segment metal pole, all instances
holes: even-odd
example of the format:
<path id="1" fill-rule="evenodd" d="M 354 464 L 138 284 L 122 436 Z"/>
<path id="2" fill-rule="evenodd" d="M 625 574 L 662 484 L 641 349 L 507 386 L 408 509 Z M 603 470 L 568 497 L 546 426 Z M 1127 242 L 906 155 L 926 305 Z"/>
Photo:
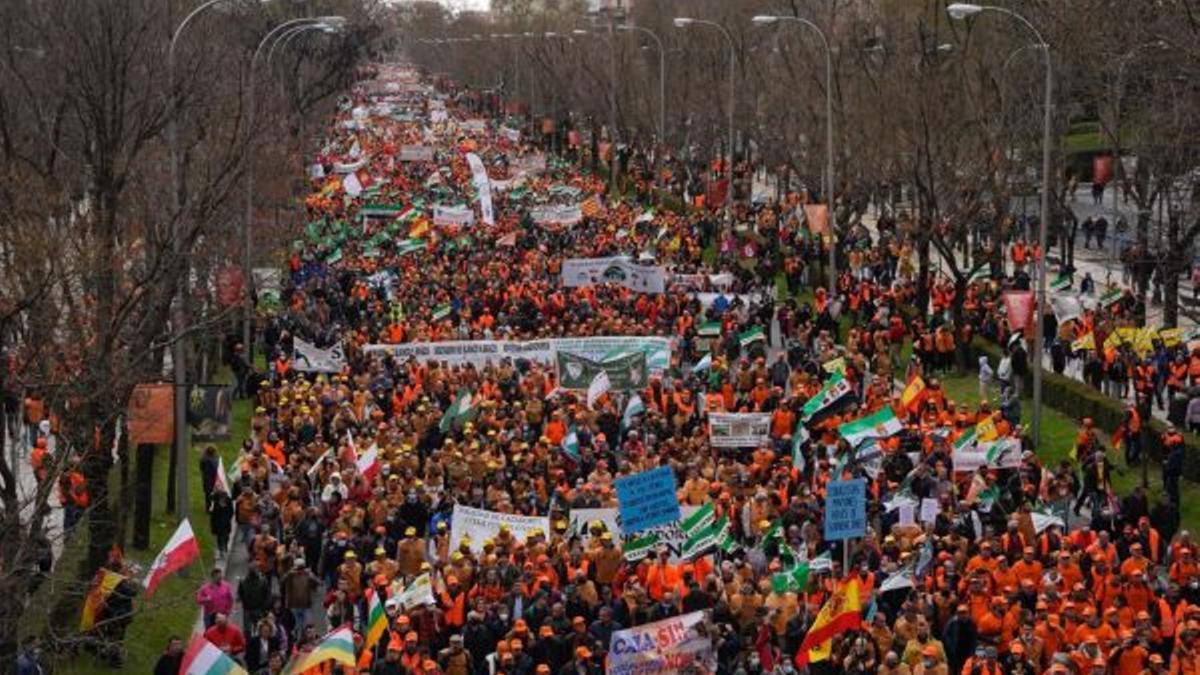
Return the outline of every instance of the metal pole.
<path id="1" fill-rule="evenodd" d="M 171 346 L 173 393 L 174 440 L 172 449 L 175 462 L 176 516 L 185 519 L 189 513 L 187 458 L 189 436 L 187 432 L 186 415 L 187 387 L 184 334 L 186 319 L 185 300 L 190 267 L 183 247 L 183 192 L 179 138 L 176 81 L 176 50 L 179 39 L 189 23 L 202 12 L 225 0 L 209 0 L 193 10 L 177 26 L 169 43 L 167 73 L 171 111 L 168 128 L 172 182 L 172 203 L 175 218 L 172 228 L 172 253 L 184 266 L 180 272 L 171 324 L 174 335 Z"/>
<path id="2" fill-rule="evenodd" d="M 729 43 L 729 99 L 728 122 L 728 148 L 727 183 L 725 207 L 725 219 L 727 227 L 732 228 L 733 224 L 732 208 L 734 196 L 733 174 L 734 156 L 734 117 L 736 94 L 736 61 L 735 46 L 731 36 L 721 27 Z"/>
<path id="3" fill-rule="evenodd" d="M 1044 52 L 1045 62 L 1045 82 L 1043 128 L 1043 146 L 1041 210 L 1039 232 L 1039 243 L 1037 311 L 1035 331 L 1034 358 L 1035 367 L 1033 375 L 1034 383 L 1032 420 L 1034 436 L 1034 447 L 1040 450 L 1043 365 L 1042 355 L 1044 338 L 1043 333 L 1046 305 L 1047 283 L 1046 279 L 1048 226 L 1050 214 L 1051 164 L 1052 134 L 1052 99 L 1053 75 L 1049 45 L 1042 40 L 1041 45 Z"/>
<path id="4" fill-rule="evenodd" d="M 615 29 L 615 18 L 612 12 L 609 12 L 609 50 L 610 54 L 609 73 L 610 98 L 609 103 L 610 131 L 610 189 L 609 200 L 614 199 L 617 194 L 618 169 L 619 170 L 617 147 L 617 106 L 616 57 L 615 42 L 613 34 Z"/>
<path id="5" fill-rule="evenodd" d="M 833 70 L 831 54 L 829 46 L 823 33 L 818 28 L 817 32 L 820 36 L 825 47 L 826 63 L 826 141 L 827 165 L 826 169 L 827 181 L 826 201 L 827 205 L 827 227 L 830 238 L 829 263 L 829 292 L 835 295 L 837 286 L 836 255 L 837 240 L 834 195 L 835 186 L 834 173 L 833 108 Z"/>

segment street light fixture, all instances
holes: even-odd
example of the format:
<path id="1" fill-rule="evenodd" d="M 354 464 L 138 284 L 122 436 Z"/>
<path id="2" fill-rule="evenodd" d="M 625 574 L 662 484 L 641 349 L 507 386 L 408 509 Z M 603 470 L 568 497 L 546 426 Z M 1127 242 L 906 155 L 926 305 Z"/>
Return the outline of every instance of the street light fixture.
<path id="1" fill-rule="evenodd" d="M 828 286 L 831 293 L 837 288 L 836 239 L 834 204 L 835 181 L 834 174 L 833 113 L 833 77 L 832 54 L 826 35 L 816 24 L 806 19 L 790 16 L 768 15 L 757 15 L 751 19 L 752 24 L 761 26 L 784 22 L 793 22 L 811 30 L 819 37 L 825 53 L 826 79 L 826 104 L 825 108 L 826 128 L 826 176 L 825 199 L 827 207 L 827 220 L 830 237 Z"/>
<path id="2" fill-rule="evenodd" d="M 1044 339 L 1043 332 L 1047 300 L 1047 242 L 1050 213 L 1049 200 L 1051 172 L 1053 82 L 1053 73 L 1049 45 L 1033 24 L 1022 15 L 1003 7 L 965 3 L 953 3 L 946 8 L 949 16 L 958 21 L 988 11 L 1003 14 L 1021 23 L 1035 38 L 1035 45 L 1043 51 L 1045 62 L 1045 76 L 1043 109 L 1043 158 L 1039 232 L 1039 243 L 1040 255 L 1037 261 L 1037 303 L 1035 333 L 1033 348 L 1033 402 L 1032 421 L 1034 447 L 1040 450 L 1042 385 L 1044 365 L 1042 356 Z"/>
<path id="3" fill-rule="evenodd" d="M 732 227 L 734 138 L 734 125 L 736 65 L 735 45 L 732 36 L 726 28 L 717 22 L 687 17 L 674 17 L 673 22 L 674 27 L 683 29 L 695 25 L 705 25 L 715 28 L 720 31 L 727 43 L 729 50 L 729 99 L 728 122 L 728 161 L 726 165 L 727 181 L 725 200 L 724 218 L 727 227 Z"/>

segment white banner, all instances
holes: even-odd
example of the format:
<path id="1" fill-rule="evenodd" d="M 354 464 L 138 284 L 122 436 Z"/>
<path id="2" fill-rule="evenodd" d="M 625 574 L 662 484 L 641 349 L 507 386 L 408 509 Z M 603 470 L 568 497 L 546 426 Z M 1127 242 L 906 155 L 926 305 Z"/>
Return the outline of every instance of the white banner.
<path id="1" fill-rule="evenodd" d="M 1020 439 L 1014 438 L 1003 438 L 992 442 L 982 442 L 969 444 L 964 448 L 953 450 L 952 455 L 953 468 L 955 472 L 972 472 L 981 467 L 998 468 L 1020 468 L 1022 452 Z"/>
<path id="2" fill-rule="evenodd" d="M 673 290 L 701 291 L 706 287 L 705 282 L 720 290 L 727 289 L 734 281 L 733 275 L 729 273 L 711 274 L 682 274 L 676 273 L 671 275 L 671 285 Z"/>
<path id="3" fill-rule="evenodd" d="M 465 536 L 470 538 L 470 549 L 476 553 L 482 551 L 484 539 L 494 539 L 499 533 L 502 525 L 506 526 L 513 536 L 519 541 L 524 542 L 529 532 L 538 528 L 545 536 L 549 533 L 549 516 L 525 516 L 493 512 L 456 504 L 453 508 L 450 539 L 457 544 Z"/>
<path id="4" fill-rule="evenodd" d="M 520 130 L 504 126 L 506 127 L 501 127 L 500 132 L 501 136 L 513 143 L 516 143 L 520 142 L 521 134 Z"/>
<path id="5" fill-rule="evenodd" d="M 482 161 L 476 153 L 467 153 L 467 159 L 471 169 L 474 183 L 478 192 L 483 222 L 488 225 L 495 225 L 490 184 L 488 175 Z"/>
<path id="6" fill-rule="evenodd" d="M 707 633 L 703 610 L 663 620 L 613 632 L 608 651 L 607 675 L 652 675 L 657 673 L 714 672 L 717 666 L 714 648 L 715 638 Z"/>
<path id="7" fill-rule="evenodd" d="M 520 173 L 531 174 L 536 174 L 544 172 L 546 168 L 546 156 L 541 153 L 534 153 L 513 158 L 510 162 L 510 172 L 515 175 Z"/>
<path id="8" fill-rule="evenodd" d="M 613 533 L 614 541 L 619 550 L 626 541 L 654 534 L 658 536 L 658 544 L 666 548 L 673 563 L 683 561 L 681 554 L 687 538 L 678 522 L 651 528 L 626 537 L 622 529 L 618 507 L 606 508 L 574 509 L 569 510 L 567 537 L 578 536 L 585 542 L 590 540 L 589 526 L 592 522 L 599 521 L 604 524 L 606 529 Z M 694 514 L 700 507 L 696 506 L 680 505 L 681 518 L 685 519 Z"/>
<path id="9" fill-rule="evenodd" d="M 403 162 L 430 161 L 434 161 L 434 148 L 429 146 L 412 144 L 402 145 L 399 150 L 399 160 Z"/>
<path id="10" fill-rule="evenodd" d="M 771 413 L 708 413 L 710 445 L 714 447 L 755 447 L 769 441 L 770 421 Z"/>
<path id="11" fill-rule="evenodd" d="M 413 358 L 420 362 L 438 361 L 454 365 L 470 363 L 480 367 L 490 362 L 496 363 L 505 358 L 516 359 L 522 358 L 549 364 L 553 362 L 555 352 L 559 351 L 601 362 L 637 351 L 646 352 L 647 366 L 652 372 L 661 372 L 669 366 L 672 346 L 671 338 L 658 337 L 609 336 L 602 337 L 564 338 L 529 341 L 498 341 L 492 340 L 402 343 L 398 344 L 370 344 L 363 347 L 364 352 L 389 354 L 401 361 Z"/>
<path id="12" fill-rule="evenodd" d="M 759 293 L 742 294 L 693 292 L 689 295 L 699 301 L 705 312 L 719 297 L 724 296 L 730 305 L 736 299 L 740 299 L 745 306 L 748 307 L 753 304 L 761 304 L 764 300 L 763 295 Z"/>
<path id="13" fill-rule="evenodd" d="M 637 264 L 624 257 L 613 257 L 609 258 L 575 258 L 564 260 L 562 268 L 563 285 L 568 288 L 587 286 L 602 283 L 616 283 L 636 291 L 647 293 L 660 294 L 665 292 L 667 273 L 664 267 Z"/>
<path id="14" fill-rule="evenodd" d="M 341 342 L 328 349 L 321 349 L 297 337 L 294 341 L 294 367 L 300 372 L 320 372 L 324 373 L 339 372 L 343 370 L 346 364 Z"/>
<path id="15" fill-rule="evenodd" d="M 461 227 L 473 224 L 475 217 L 473 209 L 465 206 L 451 206 L 435 205 L 433 211 L 433 224 L 439 226 L 454 226 Z"/>
<path id="16" fill-rule="evenodd" d="M 424 605 L 436 603 L 430 575 L 426 573 L 415 578 L 409 585 L 399 592 L 399 600 L 403 609 L 410 609 Z"/>
<path id="17" fill-rule="evenodd" d="M 366 165 L 366 158 L 350 163 L 335 162 L 333 166 L 334 172 L 340 174 L 349 174 L 354 172 Z"/>
<path id="18" fill-rule="evenodd" d="M 546 205 L 535 207 L 530 210 L 530 215 L 534 223 L 542 226 L 560 224 L 558 225 L 572 226 L 580 222 L 583 216 L 582 211 L 579 206 Z"/>

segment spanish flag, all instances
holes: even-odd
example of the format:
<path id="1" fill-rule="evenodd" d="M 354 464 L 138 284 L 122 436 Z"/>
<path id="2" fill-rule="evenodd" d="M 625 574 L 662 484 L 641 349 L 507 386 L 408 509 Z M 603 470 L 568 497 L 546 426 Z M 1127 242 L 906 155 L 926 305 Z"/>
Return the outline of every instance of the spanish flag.
<path id="1" fill-rule="evenodd" d="M 975 427 L 977 441 L 986 442 L 994 440 L 998 437 L 998 431 L 994 419 L 990 416 L 980 421 Z"/>
<path id="2" fill-rule="evenodd" d="M 108 569 L 102 569 L 98 571 L 84 602 L 80 624 L 80 632 L 87 632 L 94 627 L 99 613 L 108 597 L 112 594 L 117 585 L 127 578 Z"/>
<path id="3" fill-rule="evenodd" d="M 858 628 L 861 623 L 861 604 L 859 583 L 857 579 L 852 579 L 831 595 L 816 617 L 795 657 L 795 665 L 800 668 L 810 662 L 820 661 L 829 658 L 831 651 L 829 644 L 834 636 L 840 633 Z"/>
<path id="4" fill-rule="evenodd" d="M 901 402 L 904 408 L 909 411 L 915 411 L 919 406 L 924 397 L 926 385 L 922 378 L 918 375 L 913 377 L 903 391 L 901 397 Z"/>

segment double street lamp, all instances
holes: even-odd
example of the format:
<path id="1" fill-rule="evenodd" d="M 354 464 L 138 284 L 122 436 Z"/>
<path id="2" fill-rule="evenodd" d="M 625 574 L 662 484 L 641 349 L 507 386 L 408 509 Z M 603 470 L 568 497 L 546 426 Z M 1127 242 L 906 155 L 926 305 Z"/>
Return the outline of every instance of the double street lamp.
<path id="1" fill-rule="evenodd" d="M 826 104 L 825 108 L 826 128 L 826 172 L 825 199 L 827 207 L 827 228 L 830 237 L 829 256 L 828 263 L 829 267 L 828 282 L 830 293 L 834 292 L 837 287 L 836 256 L 836 238 L 834 206 L 834 192 L 835 188 L 834 173 L 833 116 L 833 70 L 830 45 L 824 33 L 815 23 L 805 19 L 793 16 L 759 15 L 752 18 L 753 25 L 769 25 L 779 22 L 792 22 L 811 30 L 819 37 L 825 53 L 826 78 Z"/>
<path id="2" fill-rule="evenodd" d="M 733 179 L 734 140 L 734 119 L 736 88 L 736 60 L 735 45 L 731 35 L 725 27 L 718 23 L 711 21 L 686 17 L 676 17 L 673 21 L 674 27 L 683 29 L 696 25 L 710 26 L 719 30 L 727 43 L 729 54 L 728 142 L 728 159 L 726 165 L 727 184 L 725 194 L 724 219 L 727 227 L 732 227 Z"/>
<path id="3" fill-rule="evenodd" d="M 1003 7 L 965 3 L 953 3 L 947 7 L 947 13 L 952 19 L 963 20 L 985 12 L 993 12 L 1006 15 L 1023 25 L 1035 39 L 1033 47 L 1041 50 L 1044 56 L 1045 74 L 1043 112 L 1043 154 L 1042 179 L 1038 244 L 1040 254 L 1036 262 L 1037 288 L 1036 299 L 1035 336 L 1032 353 L 1033 369 L 1033 401 L 1032 422 L 1034 447 L 1040 449 L 1043 368 L 1044 318 L 1047 302 L 1047 237 L 1050 214 L 1049 202 L 1051 185 L 1052 113 L 1053 100 L 1052 95 L 1053 74 L 1049 45 L 1030 21 L 1020 14 Z"/>

